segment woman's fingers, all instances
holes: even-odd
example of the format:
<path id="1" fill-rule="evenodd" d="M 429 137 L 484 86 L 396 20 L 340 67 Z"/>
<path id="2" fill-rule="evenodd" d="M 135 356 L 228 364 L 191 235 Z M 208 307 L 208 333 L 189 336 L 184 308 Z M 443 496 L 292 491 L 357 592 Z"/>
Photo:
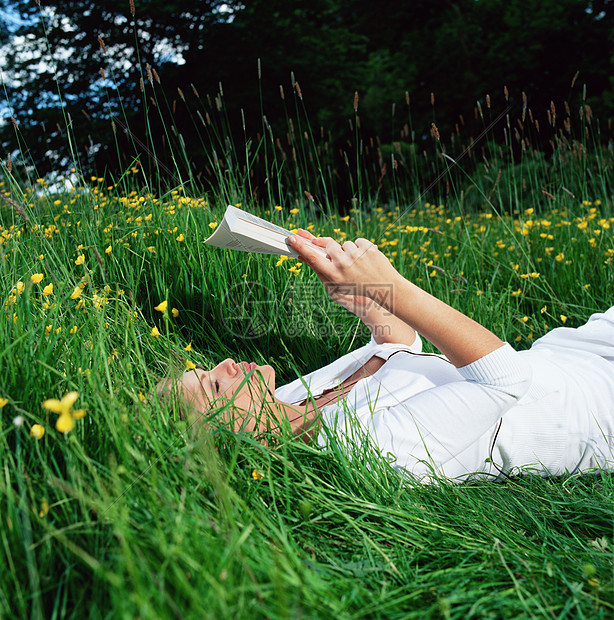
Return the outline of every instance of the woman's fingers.
<path id="1" fill-rule="evenodd" d="M 308 231 L 304 229 L 299 228 L 297 231 L 297 235 L 301 236 L 309 241 L 314 245 L 325 248 L 328 242 L 332 237 L 316 237 Z"/>
<path id="2" fill-rule="evenodd" d="M 312 242 L 307 240 L 303 236 L 295 235 L 288 238 L 288 242 L 292 248 L 298 252 L 302 260 L 308 265 L 320 276 L 328 277 L 331 264 L 331 259 L 322 255 L 320 252 L 315 250 L 312 246 Z M 327 249 L 328 252 L 328 244 Z"/>
<path id="3" fill-rule="evenodd" d="M 354 293 L 374 298 L 380 295 L 380 289 L 389 289 L 392 282 L 400 276 L 392 266 L 388 258 L 378 250 L 377 245 L 366 239 L 358 238 L 355 242 L 347 240 L 342 246 L 329 237 L 325 246 L 327 257 L 322 256 L 312 245 L 312 241 L 301 235 L 289 238 L 289 242 L 294 249 L 298 251 L 305 263 L 313 269 L 323 282 L 327 284 L 330 292 L 340 285 L 353 285 L 358 287 Z M 322 242 L 327 238 L 318 238 Z"/>
<path id="4" fill-rule="evenodd" d="M 316 238 L 310 231 L 300 228 L 298 228 L 296 234 L 305 238 L 311 241 Z"/>

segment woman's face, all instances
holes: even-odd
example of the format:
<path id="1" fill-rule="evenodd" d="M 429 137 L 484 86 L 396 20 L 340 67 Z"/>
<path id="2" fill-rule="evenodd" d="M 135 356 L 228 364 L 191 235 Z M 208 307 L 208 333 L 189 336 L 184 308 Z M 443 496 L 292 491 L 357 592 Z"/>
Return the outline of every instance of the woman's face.
<path id="1" fill-rule="evenodd" d="M 275 373 L 272 367 L 268 365 L 259 366 L 254 363 L 242 362 L 236 363 L 231 359 L 227 359 L 210 370 L 206 370 L 201 367 L 185 372 L 176 385 L 181 398 L 201 412 L 205 413 L 214 407 L 231 401 L 236 409 L 245 412 L 253 413 L 257 412 L 265 399 L 272 403 L 275 389 Z"/>

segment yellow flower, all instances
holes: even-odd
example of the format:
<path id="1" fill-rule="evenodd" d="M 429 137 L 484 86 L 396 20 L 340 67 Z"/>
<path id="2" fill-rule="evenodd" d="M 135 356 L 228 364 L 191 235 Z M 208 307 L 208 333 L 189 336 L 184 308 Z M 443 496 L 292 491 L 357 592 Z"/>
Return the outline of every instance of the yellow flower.
<path id="1" fill-rule="evenodd" d="M 43 277 L 44 277 L 42 273 L 36 273 L 32 275 L 30 279 L 33 284 L 36 284 L 42 281 Z"/>
<path id="2" fill-rule="evenodd" d="M 192 362 L 190 360 L 186 360 L 185 364 L 188 369 L 191 370 L 195 369 L 196 367 L 196 365 Z"/>
<path id="3" fill-rule="evenodd" d="M 293 208 L 292 210 L 291 208 L 289 212 L 294 215 L 295 213 L 296 215 L 299 211 L 299 209 L 297 208 Z"/>
<path id="4" fill-rule="evenodd" d="M 23 282 L 21 281 L 20 281 L 16 283 L 15 288 L 17 294 L 22 294 L 24 290 L 25 286 Z"/>
<path id="5" fill-rule="evenodd" d="M 213 229 L 217 227 L 217 222 L 210 222 L 209 225 L 209 227 Z"/>
<path id="6" fill-rule="evenodd" d="M 45 429 L 42 425 L 38 424 L 34 424 L 31 428 L 29 433 L 30 437 L 39 440 L 42 438 L 45 433 Z"/>
<path id="7" fill-rule="evenodd" d="M 75 299 L 79 298 L 82 293 L 82 289 L 80 286 L 76 286 L 70 296 L 71 299 Z"/>
<path id="8" fill-rule="evenodd" d="M 47 498 L 42 498 L 40 511 L 38 513 L 40 518 L 44 517 L 48 514 L 49 510 L 49 504 Z"/>
<path id="9" fill-rule="evenodd" d="M 168 303 L 165 299 L 164 301 L 160 302 L 154 309 L 162 313 L 166 311 Z"/>
<path id="10" fill-rule="evenodd" d="M 562 314 L 560 316 L 561 323 L 565 324 L 567 320 L 567 316 Z"/>
<path id="11" fill-rule="evenodd" d="M 77 326 L 76 325 L 74 326 L 70 329 L 69 333 L 72 334 L 76 333 L 77 329 Z"/>
<path id="12" fill-rule="evenodd" d="M 46 400 L 41 404 L 44 408 L 60 415 L 56 423 L 56 428 L 59 432 L 66 433 L 70 432 L 74 427 L 74 420 L 84 417 L 86 412 L 82 409 L 73 411 L 72 408 L 78 397 L 78 393 L 74 390 L 64 395 L 61 400 L 53 399 Z"/>
<path id="13" fill-rule="evenodd" d="M 187 352 L 191 351 L 192 346 L 190 342 L 189 344 L 183 349 Z"/>
<path id="14" fill-rule="evenodd" d="M 255 480 L 260 480 L 264 478 L 264 474 L 261 473 L 261 472 L 256 469 L 255 468 L 252 472 L 252 478 Z"/>
<path id="15" fill-rule="evenodd" d="M 563 261 L 565 257 L 564 253 L 560 252 L 556 257 L 555 255 L 555 259 L 557 262 L 561 262 Z"/>
<path id="16" fill-rule="evenodd" d="M 157 327 L 153 327 L 150 334 L 153 338 L 158 338 L 160 335 L 160 333 Z"/>
<path id="17" fill-rule="evenodd" d="M 0 398 L 0 409 L 1 409 L 8 403 L 8 399 L 4 398 Z"/>
<path id="18" fill-rule="evenodd" d="M 278 205 L 274 207 L 276 211 L 281 211 L 282 209 L 282 207 Z"/>
<path id="19" fill-rule="evenodd" d="M 513 297 L 514 296 L 518 296 L 521 295 L 521 289 L 517 289 L 517 290 L 512 292 Z"/>
<path id="20" fill-rule="evenodd" d="M 175 318 L 177 318 L 179 314 L 179 310 L 173 307 L 171 311 L 172 316 Z"/>
<path id="21" fill-rule="evenodd" d="M 279 259 L 276 263 L 275 266 L 277 267 L 281 266 L 284 261 L 288 260 L 289 257 L 285 255 L 280 255 Z"/>
<path id="22" fill-rule="evenodd" d="M 529 320 L 528 317 L 529 316 L 525 316 L 518 319 L 522 322 L 525 323 Z"/>
<path id="23" fill-rule="evenodd" d="M 82 253 L 81 255 L 79 255 L 75 261 L 75 265 L 82 265 L 85 261 L 85 257 Z"/>
<path id="24" fill-rule="evenodd" d="M 146 397 L 140 390 L 138 393 L 138 397 L 141 402 L 145 402 L 146 401 Z"/>
<path id="25" fill-rule="evenodd" d="M 43 288 L 43 295 L 49 295 L 53 293 L 53 283 L 51 283 L 49 284 Z"/>
<path id="26" fill-rule="evenodd" d="M 180 234 L 180 235 L 176 237 L 176 241 L 179 242 L 183 242 L 185 238 L 183 234 Z"/>
<path id="27" fill-rule="evenodd" d="M 112 251 L 112 246 L 110 245 L 105 249 L 105 253 L 108 254 L 110 254 Z"/>

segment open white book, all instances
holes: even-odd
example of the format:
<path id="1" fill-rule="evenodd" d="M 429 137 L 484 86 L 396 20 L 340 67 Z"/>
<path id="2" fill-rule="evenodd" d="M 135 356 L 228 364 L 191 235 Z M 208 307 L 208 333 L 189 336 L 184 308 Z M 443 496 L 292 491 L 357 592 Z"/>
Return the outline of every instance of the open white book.
<path id="1" fill-rule="evenodd" d="M 228 206 L 222 221 L 211 236 L 206 239 L 204 243 L 212 246 L 255 253 L 283 255 L 294 257 L 298 257 L 298 253 L 287 244 L 287 238 L 296 234 L 233 206 Z M 325 250 L 306 241 L 313 249 L 326 256 Z"/>

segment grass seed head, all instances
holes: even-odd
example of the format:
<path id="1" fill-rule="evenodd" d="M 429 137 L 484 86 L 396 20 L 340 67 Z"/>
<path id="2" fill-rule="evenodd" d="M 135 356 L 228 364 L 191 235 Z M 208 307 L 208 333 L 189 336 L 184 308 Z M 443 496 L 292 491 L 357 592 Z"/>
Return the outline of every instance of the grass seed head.
<path id="1" fill-rule="evenodd" d="M 100 47 L 105 55 L 107 54 L 107 48 L 105 43 L 101 35 L 97 35 L 99 36 L 97 37 Z"/>

